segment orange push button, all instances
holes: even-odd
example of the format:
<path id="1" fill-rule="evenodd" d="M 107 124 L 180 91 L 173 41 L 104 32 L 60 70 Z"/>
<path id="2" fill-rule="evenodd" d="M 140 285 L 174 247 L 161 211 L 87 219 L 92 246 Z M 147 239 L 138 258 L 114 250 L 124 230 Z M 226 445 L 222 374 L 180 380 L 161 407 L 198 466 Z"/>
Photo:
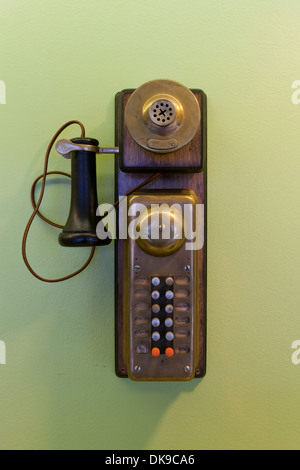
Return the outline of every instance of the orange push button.
<path id="1" fill-rule="evenodd" d="M 156 347 L 152 349 L 152 354 L 154 357 L 158 357 L 160 354 L 160 349 Z"/>
<path id="2" fill-rule="evenodd" d="M 174 355 L 174 351 L 172 347 L 171 349 L 170 347 L 166 349 L 165 353 L 167 356 L 168 357 L 172 357 Z"/>

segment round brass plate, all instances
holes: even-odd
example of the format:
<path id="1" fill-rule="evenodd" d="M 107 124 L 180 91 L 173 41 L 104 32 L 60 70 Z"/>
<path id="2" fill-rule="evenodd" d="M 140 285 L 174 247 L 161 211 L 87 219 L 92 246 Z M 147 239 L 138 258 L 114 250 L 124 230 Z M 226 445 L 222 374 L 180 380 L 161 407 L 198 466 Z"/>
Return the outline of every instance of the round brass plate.
<path id="1" fill-rule="evenodd" d="M 177 82 L 166 80 L 155 80 L 146 83 L 135 90 L 128 102 L 125 111 L 125 122 L 129 132 L 133 139 L 142 147 L 153 152 L 162 154 L 173 152 L 180 149 L 191 141 L 195 134 L 200 124 L 200 109 L 199 104 L 195 96 L 188 88 Z"/>
<path id="2" fill-rule="evenodd" d="M 167 208 L 163 209 L 160 207 L 157 208 L 149 206 L 140 216 L 137 225 L 137 231 L 141 237 L 137 239 L 138 245 L 147 253 L 153 256 L 159 256 L 159 257 L 171 255 L 180 249 L 185 241 L 184 228 L 184 221 L 182 213 L 178 210 L 173 208 Z"/>

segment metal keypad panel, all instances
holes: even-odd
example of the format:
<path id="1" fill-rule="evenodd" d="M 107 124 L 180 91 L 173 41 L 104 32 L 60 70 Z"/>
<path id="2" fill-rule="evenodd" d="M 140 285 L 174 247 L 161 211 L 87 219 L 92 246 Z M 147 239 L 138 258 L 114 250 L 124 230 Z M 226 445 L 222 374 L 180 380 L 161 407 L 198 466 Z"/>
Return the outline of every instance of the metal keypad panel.
<path id="1" fill-rule="evenodd" d="M 174 321 L 173 317 L 174 309 L 174 276 L 162 277 L 154 276 L 151 280 L 151 299 L 152 303 L 151 307 L 152 317 L 151 322 L 152 326 L 151 337 L 152 341 L 151 348 L 152 355 L 157 357 L 161 354 L 165 354 L 169 357 L 172 357 L 174 353 Z"/>
<path id="2" fill-rule="evenodd" d="M 191 380 L 195 375 L 195 359 L 197 352 L 197 338 L 195 333 L 197 324 L 197 260 L 196 251 L 188 251 L 184 244 L 174 253 L 169 256 L 158 257 L 150 255 L 141 248 L 136 240 L 129 239 L 125 242 L 127 254 L 125 270 L 126 276 L 126 310 L 124 314 L 124 321 L 127 326 L 126 357 L 129 377 L 134 380 Z M 159 194 L 159 203 L 174 202 L 181 204 L 190 204 L 193 211 L 197 200 L 192 196 L 181 192 L 177 195 Z M 130 204 L 139 203 L 147 204 L 154 198 L 147 194 L 136 195 L 130 197 Z"/>

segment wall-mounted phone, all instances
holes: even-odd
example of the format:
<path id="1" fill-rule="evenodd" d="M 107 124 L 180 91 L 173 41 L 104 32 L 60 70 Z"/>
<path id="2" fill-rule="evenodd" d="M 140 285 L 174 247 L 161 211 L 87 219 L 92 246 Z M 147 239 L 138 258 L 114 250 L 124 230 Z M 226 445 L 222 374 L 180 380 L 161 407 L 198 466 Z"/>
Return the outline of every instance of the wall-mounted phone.
<path id="1" fill-rule="evenodd" d="M 110 149 L 101 149 L 97 140 L 86 138 L 83 130 L 81 137 L 71 141 L 61 140 L 56 145 L 57 151 L 72 161 L 72 192 L 69 218 L 58 240 L 64 246 L 98 246 L 110 243 L 111 235 L 105 227 L 105 217 L 97 215 L 96 153 L 112 153 L 116 154 L 115 177 L 115 195 L 119 212 L 117 234 L 121 225 L 126 228 L 126 237 L 117 237 L 115 254 L 116 312 L 116 372 L 119 377 L 129 377 L 134 380 L 188 380 L 205 375 L 206 361 L 206 121 L 206 95 L 200 90 L 191 90 L 180 84 L 169 80 L 156 80 L 147 83 L 135 90 L 124 90 L 116 95 L 116 146 Z M 45 164 L 42 193 L 38 203 L 33 202 L 35 210 L 26 230 L 23 242 L 23 256 L 27 266 L 35 276 L 42 280 L 30 267 L 26 253 L 26 241 L 28 232 L 35 215 L 40 215 L 39 210 L 47 173 Z M 47 152 L 46 161 L 55 142 L 64 126 L 53 138 Z M 99 225 L 102 233 L 107 231 L 107 237 L 98 237 Z M 94 251 L 85 266 L 75 274 L 59 280 L 64 280 L 82 271 L 89 263 Z M 124 195 L 128 196 L 124 210 Z M 195 242 L 194 237 L 202 240 Z"/>

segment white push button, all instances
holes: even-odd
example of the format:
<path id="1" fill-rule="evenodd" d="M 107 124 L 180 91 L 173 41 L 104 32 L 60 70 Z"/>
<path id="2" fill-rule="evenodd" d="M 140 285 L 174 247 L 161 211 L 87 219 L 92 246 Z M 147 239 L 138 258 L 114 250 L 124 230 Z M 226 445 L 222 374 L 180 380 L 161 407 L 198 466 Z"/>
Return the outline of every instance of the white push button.
<path id="1" fill-rule="evenodd" d="M 158 304 L 154 304 L 152 307 L 152 312 L 156 314 L 160 312 L 160 306 Z"/>
<path id="2" fill-rule="evenodd" d="M 153 291 L 152 294 L 152 299 L 156 300 L 159 299 L 160 295 L 161 294 L 157 291 Z"/>
<path id="3" fill-rule="evenodd" d="M 174 282 L 174 279 L 171 277 L 167 277 L 165 282 L 167 282 L 165 283 L 169 286 L 173 286 Z"/>
<path id="4" fill-rule="evenodd" d="M 169 328 L 173 326 L 173 319 L 171 318 L 167 318 L 165 321 L 165 325 L 168 329 Z"/>
<path id="5" fill-rule="evenodd" d="M 167 291 L 165 295 L 168 300 L 172 300 L 174 298 L 174 294 L 173 291 L 169 291 L 171 290 Z"/>
<path id="6" fill-rule="evenodd" d="M 166 340 L 169 341 L 173 341 L 174 337 L 174 334 L 172 332 L 168 332 L 167 334 L 166 332 Z"/>
<path id="7" fill-rule="evenodd" d="M 154 277 L 153 279 L 152 277 L 152 283 L 156 288 L 160 283 L 160 279 L 158 277 Z"/>
<path id="8" fill-rule="evenodd" d="M 153 342 L 154 341 L 159 341 L 160 337 L 160 334 L 158 332 L 154 332 L 152 335 Z"/>
<path id="9" fill-rule="evenodd" d="M 172 305 L 169 304 L 169 306 L 168 304 L 165 308 L 166 313 L 170 314 L 171 313 L 172 313 L 174 309 Z"/>

